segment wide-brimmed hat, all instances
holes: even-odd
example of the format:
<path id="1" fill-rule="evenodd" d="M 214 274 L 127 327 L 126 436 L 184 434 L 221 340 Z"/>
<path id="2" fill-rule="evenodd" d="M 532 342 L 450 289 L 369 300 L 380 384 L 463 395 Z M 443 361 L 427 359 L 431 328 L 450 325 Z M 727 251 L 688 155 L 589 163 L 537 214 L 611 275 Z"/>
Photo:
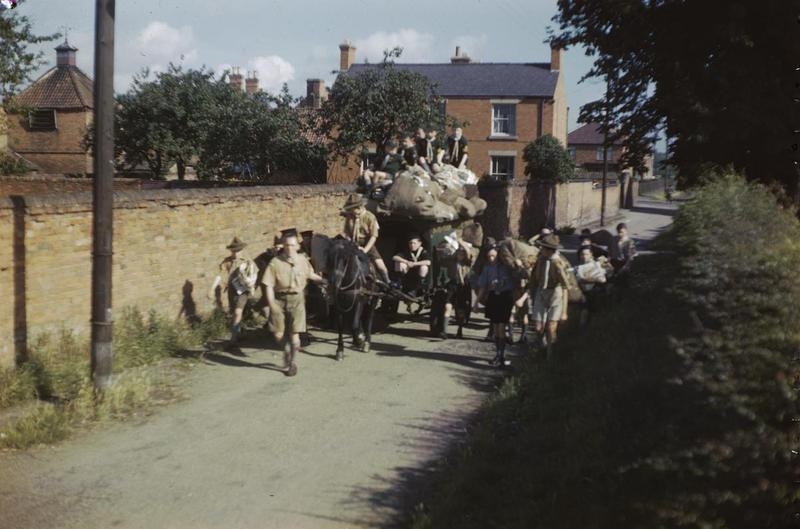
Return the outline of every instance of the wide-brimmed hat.
<path id="1" fill-rule="evenodd" d="M 538 240 L 537 243 L 539 247 L 557 250 L 561 248 L 560 241 L 559 237 L 554 234 L 548 234 Z"/>
<path id="2" fill-rule="evenodd" d="M 239 251 L 246 247 L 247 245 L 246 243 L 241 240 L 237 237 L 234 237 L 230 244 L 226 246 L 227 249 L 235 251 Z"/>
<path id="3" fill-rule="evenodd" d="M 342 209 L 345 211 L 349 211 L 365 205 L 366 205 L 366 200 L 361 194 L 357 193 L 351 193 L 348 197 Z"/>

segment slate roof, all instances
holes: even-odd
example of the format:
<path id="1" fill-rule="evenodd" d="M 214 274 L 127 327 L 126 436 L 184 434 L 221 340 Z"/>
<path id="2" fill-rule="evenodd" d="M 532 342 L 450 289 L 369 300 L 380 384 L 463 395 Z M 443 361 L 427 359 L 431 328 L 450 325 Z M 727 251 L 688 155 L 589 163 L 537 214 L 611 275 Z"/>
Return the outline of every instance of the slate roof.
<path id="1" fill-rule="evenodd" d="M 603 133 L 599 130 L 600 124 L 598 123 L 588 123 L 569 133 L 567 141 L 568 145 L 603 145 Z M 621 141 L 619 139 L 612 144 L 616 145 L 621 145 Z"/>
<path id="2" fill-rule="evenodd" d="M 401 70 L 408 70 L 424 75 L 437 86 L 437 93 L 444 97 L 484 98 L 489 97 L 544 97 L 553 98 L 559 73 L 550 69 L 550 63 L 471 63 L 463 64 L 441 63 L 395 63 L 394 67 Z M 369 69 L 380 67 L 380 64 L 353 64 L 345 75 L 356 75 Z"/>
<path id="3" fill-rule="evenodd" d="M 65 109 L 94 109 L 93 90 L 93 81 L 76 66 L 66 65 L 61 65 L 50 69 L 19 94 L 15 97 L 15 101 L 21 105 L 32 108 Z"/>

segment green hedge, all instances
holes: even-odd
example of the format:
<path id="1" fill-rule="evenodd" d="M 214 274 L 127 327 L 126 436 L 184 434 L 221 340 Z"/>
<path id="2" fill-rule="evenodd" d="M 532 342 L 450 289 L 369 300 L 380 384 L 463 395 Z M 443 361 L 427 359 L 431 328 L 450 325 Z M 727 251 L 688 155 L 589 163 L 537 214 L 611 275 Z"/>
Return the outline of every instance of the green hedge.
<path id="1" fill-rule="evenodd" d="M 557 359 L 548 363 L 530 359 L 483 408 L 471 426 L 468 442 L 443 459 L 407 524 L 417 528 L 663 528 L 760 528 L 788 526 L 798 494 L 792 478 L 792 436 L 798 399 L 790 384 L 793 357 L 800 351 L 800 228 L 793 211 L 780 209 L 769 190 L 748 184 L 736 176 L 725 176 L 707 185 L 678 213 L 672 230 L 660 242 L 664 254 L 641 258 L 624 301 L 599 315 L 585 332 L 564 334 L 557 348 Z"/>

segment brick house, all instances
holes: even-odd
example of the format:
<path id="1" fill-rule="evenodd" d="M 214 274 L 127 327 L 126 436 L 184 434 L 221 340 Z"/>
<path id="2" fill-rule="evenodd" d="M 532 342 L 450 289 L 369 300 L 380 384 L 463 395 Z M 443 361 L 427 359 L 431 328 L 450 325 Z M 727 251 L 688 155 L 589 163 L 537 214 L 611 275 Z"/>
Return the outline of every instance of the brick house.
<path id="1" fill-rule="evenodd" d="M 24 110 L 8 116 L 8 142 L 11 149 L 40 168 L 43 173 L 88 174 L 92 172 L 92 157 L 82 143 L 93 118 L 93 81 L 76 66 L 76 49 L 66 41 L 54 49 L 57 53 L 57 64 L 15 97 L 15 103 Z"/>
<path id="2" fill-rule="evenodd" d="M 444 112 L 459 121 L 469 123 L 464 128 L 464 135 L 468 139 L 470 152 L 468 167 L 480 177 L 493 176 L 500 180 L 521 179 L 524 175 L 523 149 L 529 143 L 546 134 L 552 134 L 565 145 L 567 140 L 567 104 L 564 79 L 561 69 L 564 49 L 552 48 L 550 63 L 475 63 L 458 48 L 449 63 L 419 63 L 415 64 L 397 63 L 395 67 L 424 75 L 437 86 L 437 92 L 445 101 Z M 354 75 L 376 66 L 368 64 L 355 64 L 355 47 L 346 42 L 340 45 L 340 74 Z M 354 181 L 356 174 L 353 170 L 349 181 Z"/>
<path id="3" fill-rule="evenodd" d="M 567 143 L 569 153 L 576 165 L 581 176 L 592 178 L 601 178 L 603 169 L 603 150 L 604 136 L 600 129 L 600 123 L 587 123 L 569 133 Z M 608 167 L 607 172 L 608 178 L 618 179 L 621 174 L 632 174 L 632 169 L 625 167 L 620 167 L 619 160 L 624 151 L 622 143 L 619 139 L 607 148 L 606 156 Z M 647 168 L 642 176 L 653 175 L 653 156 L 648 156 L 646 162 Z"/>

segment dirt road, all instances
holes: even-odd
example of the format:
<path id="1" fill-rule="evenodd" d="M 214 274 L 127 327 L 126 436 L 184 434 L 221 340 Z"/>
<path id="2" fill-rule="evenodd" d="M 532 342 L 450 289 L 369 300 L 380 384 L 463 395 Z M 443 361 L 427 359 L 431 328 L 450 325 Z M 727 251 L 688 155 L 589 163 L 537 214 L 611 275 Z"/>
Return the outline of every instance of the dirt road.
<path id="1" fill-rule="evenodd" d="M 187 382 L 190 399 L 164 409 L 144 423 L 117 425 L 104 431 L 83 435 L 55 448 L 0 455 L 0 528 L 187 528 L 341 528 L 374 527 L 390 518 L 401 502 L 394 489 L 405 469 L 424 468 L 457 430 L 458 421 L 476 407 L 497 373 L 486 364 L 492 355 L 488 344 L 478 340 L 484 330 L 468 329 L 468 340 L 444 342 L 427 338 L 422 322 L 394 324 L 392 331 L 375 335 L 371 354 L 351 351 L 341 364 L 330 358 L 336 348 L 331 334 L 314 330 L 314 335 L 327 341 L 315 341 L 299 359 L 299 376 L 289 379 L 273 368 L 281 362 L 277 351 L 263 349 L 257 336 L 244 347 L 245 358 L 222 353 L 210 355 Z"/>

